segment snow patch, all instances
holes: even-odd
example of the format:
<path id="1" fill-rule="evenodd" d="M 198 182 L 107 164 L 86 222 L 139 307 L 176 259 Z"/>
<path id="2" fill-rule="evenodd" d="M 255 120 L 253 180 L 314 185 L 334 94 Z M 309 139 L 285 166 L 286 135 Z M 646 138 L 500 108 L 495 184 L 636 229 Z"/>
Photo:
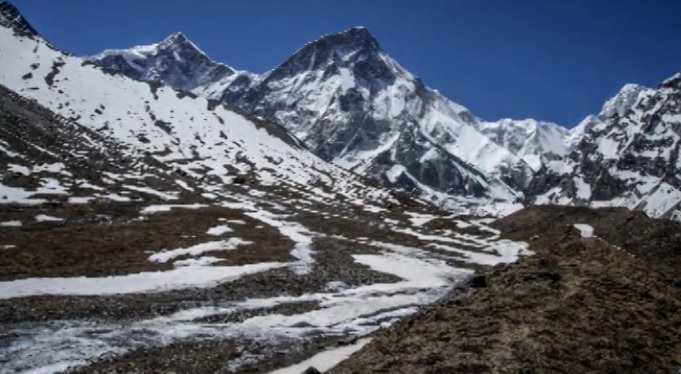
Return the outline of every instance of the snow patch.
<path id="1" fill-rule="evenodd" d="M 161 212 L 167 212 L 174 208 L 181 209 L 198 209 L 203 208 L 209 206 L 205 204 L 201 204 L 195 203 L 197 204 L 169 204 L 155 205 L 151 205 L 142 209 L 141 214 L 151 214 Z"/>
<path id="2" fill-rule="evenodd" d="M 587 224 L 574 224 L 573 226 L 579 230 L 582 238 L 589 238 L 593 237 L 594 233 L 594 228 L 591 226 Z"/>
<path id="3" fill-rule="evenodd" d="M 240 238 L 233 237 L 227 240 L 202 243 L 186 248 L 182 248 L 155 253 L 149 257 L 149 261 L 160 263 L 164 263 L 177 257 L 186 255 L 195 256 L 208 252 L 217 251 L 227 251 L 235 249 L 241 245 L 253 243 L 251 242 L 245 241 Z"/>
<path id="4" fill-rule="evenodd" d="M 98 278 L 79 277 L 67 278 L 29 278 L 11 281 L 0 282 L 0 299 L 44 295 L 76 295 L 87 296 L 158 292 L 195 287 L 212 287 L 224 282 L 232 281 L 246 275 L 286 266 L 285 263 L 272 262 L 235 266 L 182 266 L 169 271 L 155 272 L 145 272 L 133 274 Z"/>
<path id="5" fill-rule="evenodd" d="M 228 233 L 234 231 L 227 225 L 220 225 L 213 227 L 209 228 L 207 232 L 205 232 L 209 235 L 218 236 L 224 235 L 222 234 Z"/>
<path id="6" fill-rule="evenodd" d="M 269 374 L 300 374 L 309 368 L 313 367 L 321 372 L 327 371 L 334 367 L 362 348 L 372 340 L 371 338 L 359 339 L 355 344 L 323 351 L 306 360 L 291 366 L 273 371 Z"/>
<path id="7" fill-rule="evenodd" d="M 38 222 L 56 222 L 63 221 L 64 219 L 43 214 L 40 214 L 35 216 L 35 220 Z"/>

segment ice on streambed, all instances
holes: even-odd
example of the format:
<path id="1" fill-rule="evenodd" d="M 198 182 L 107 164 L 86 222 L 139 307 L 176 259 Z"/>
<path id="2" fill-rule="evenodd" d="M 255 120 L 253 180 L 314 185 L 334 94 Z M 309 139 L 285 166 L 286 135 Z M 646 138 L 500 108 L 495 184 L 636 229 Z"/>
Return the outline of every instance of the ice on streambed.
<path id="1" fill-rule="evenodd" d="M 219 307 L 205 307 L 182 310 L 172 315 L 120 325 L 102 323 L 95 325 L 85 321 L 62 321 L 54 325 L 17 331 L 19 338 L 13 341 L 6 351 L 13 357 L 8 367 L 42 370 L 46 373 L 58 371 L 62 362 L 83 362 L 107 353 L 115 352 L 120 354 L 145 345 L 162 337 L 165 343 L 191 338 L 248 338 L 270 342 L 295 337 L 304 338 L 308 333 L 349 334 L 364 335 L 417 311 L 419 306 L 433 302 L 447 292 L 450 287 L 469 271 L 458 271 L 437 260 L 423 260 L 400 254 L 387 252 L 379 255 L 357 255 L 356 260 L 376 271 L 385 271 L 404 278 L 401 282 L 366 285 L 335 292 L 248 300 Z M 272 307 L 280 304 L 300 301 L 319 301 L 319 309 L 292 315 L 273 314 L 253 317 L 239 323 L 207 323 L 195 322 L 196 318 L 247 309 Z M 324 368 L 322 361 L 332 366 L 353 352 L 349 350 L 330 351 L 305 361 L 305 365 L 314 365 L 320 369 Z M 84 294 L 107 293 L 104 285 L 87 278 L 71 278 L 71 281 L 82 281 L 79 286 L 88 288 Z M 30 280 L 16 286 L 14 294 L 52 285 L 54 280 L 32 285 Z M 128 286 L 148 283 L 148 279 L 134 279 Z M 213 269 L 223 274 L 228 267 L 202 267 L 198 269 Z M 7 297 L 6 283 L 0 283 L 0 294 Z M 361 349 L 358 344 L 351 347 Z"/>
<path id="2" fill-rule="evenodd" d="M 64 362 L 88 361 L 105 353 L 122 353 L 163 340 L 164 344 L 187 339 L 250 339 L 269 344 L 286 339 L 305 339 L 311 334 L 364 336 L 418 311 L 421 306 L 433 303 L 448 293 L 452 287 L 470 277 L 474 271 L 451 266 L 428 250 L 372 241 L 367 243 L 381 251 L 374 254 L 353 254 L 353 260 L 373 271 L 393 275 L 401 279 L 396 282 L 352 286 L 339 280 L 330 281 L 325 292 L 303 294 L 299 296 L 280 296 L 223 302 L 213 306 L 205 306 L 181 310 L 173 314 L 134 322 L 124 325 L 109 323 L 93 326 L 83 321 L 62 321 L 64 325 L 18 331 L 20 338 L 13 341 L 6 351 L 14 357 L 9 363 L 10 367 L 24 364 L 26 369 L 45 369 L 45 373 L 57 371 L 49 368 Z M 251 273 L 291 265 L 291 263 L 264 263 L 240 266 L 208 266 L 219 259 L 211 257 L 200 257 L 175 262 L 176 268 L 170 271 L 103 278 L 36 278 L 0 283 L 0 298 L 47 294 L 97 295 L 126 292 L 152 292 L 175 287 L 208 287 Z M 484 237 L 443 232 L 439 235 L 427 235 L 409 229 L 406 234 L 462 252 L 471 262 L 494 263 L 512 261 L 526 251 L 526 244 L 501 240 L 495 235 Z M 288 216 L 259 210 L 245 213 L 251 217 L 276 228 L 284 235 L 295 241 L 297 249 L 311 257 L 310 245 L 314 234 L 298 223 L 288 220 Z M 198 321 L 203 317 L 237 312 L 251 309 L 272 308 L 278 305 L 302 302 L 318 302 L 319 308 L 305 309 L 294 315 L 271 314 L 257 315 L 239 322 L 223 323 L 209 323 Z M 360 339 L 360 344 L 322 352 L 298 364 L 273 372 L 280 373 L 299 372 L 312 365 L 321 371 L 328 370 L 360 348 L 366 341 Z M 167 261 L 181 254 L 199 255 L 205 251 L 200 247 L 158 253 Z M 307 264 L 309 272 L 315 269 L 302 255 L 296 263 Z M 475 253 L 464 248 L 475 247 Z M 484 225 L 478 220 L 474 225 Z"/>
<path id="3" fill-rule="evenodd" d="M 212 287 L 223 282 L 231 281 L 243 276 L 276 268 L 286 266 L 287 263 L 271 262 L 237 266 L 200 266 L 194 265 L 178 267 L 169 271 L 149 272 L 106 277 L 38 278 L 30 278 L 0 282 L 0 299 L 5 299 L 41 295 L 105 295 L 158 292 L 193 287 Z"/>
<path id="4" fill-rule="evenodd" d="M 314 236 L 319 236 L 319 234 L 310 232 L 307 228 L 298 222 L 286 220 L 287 215 L 279 215 L 260 209 L 256 211 L 243 213 L 270 226 L 277 228 L 281 234 L 296 242 L 290 254 L 299 260 L 291 265 L 294 272 L 300 275 L 308 274 L 311 270 L 311 265 L 314 261 L 312 254 L 313 252 L 310 247 Z"/>
<path id="5" fill-rule="evenodd" d="M 354 353 L 358 351 L 371 341 L 371 337 L 359 340 L 354 344 L 323 351 L 301 362 L 288 367 L 283 368 L 270 372 L 270 374 L 299 374 L 305 372 L 308 368 L 313 367 L 321 372 L 327 371 L 336 366 L 341 362 L 348 358 Z"/>

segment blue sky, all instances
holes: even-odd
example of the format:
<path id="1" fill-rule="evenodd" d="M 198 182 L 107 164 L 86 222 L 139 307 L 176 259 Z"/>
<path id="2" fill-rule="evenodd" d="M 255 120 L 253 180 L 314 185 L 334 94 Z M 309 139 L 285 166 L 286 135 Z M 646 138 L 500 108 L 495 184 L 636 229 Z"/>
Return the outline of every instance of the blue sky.
<path id="1" fill-rule="evenodd" d="M 359 25 L 366 26 L 385 50 L 406 68 L 454 101 L 466 106 L 479 116 L 489 120 L 505 117 L 551 120 L 571 128 L 588 113 L 593 113 L 624 84 L 630 82 L 654 86 L 681 69 L 681 0 L 426 0 L 414 1 L 306 0 L 268 1 L 244 0 L 220 1 L 138 0 L 104 1 L 68 0 L 58 1 L 14 0 L 14 4 L 45 37 L 61 48 L 79 55 L 96 53 L 106 48 L 120 48 L 156 42 L 175 31 L 182 31 L 214 59 L 244 70 L 263 72 L 276 66 L 305 43 L 323 35 Z"/>

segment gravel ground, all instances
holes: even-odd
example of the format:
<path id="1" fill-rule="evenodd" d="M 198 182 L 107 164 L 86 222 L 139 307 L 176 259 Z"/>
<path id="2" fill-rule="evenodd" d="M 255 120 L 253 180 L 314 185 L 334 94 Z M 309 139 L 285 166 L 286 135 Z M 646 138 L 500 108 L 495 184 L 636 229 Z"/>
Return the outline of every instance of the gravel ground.
<path id="1" fill-rule="evenodd" d="M 460 298 L 453 297 L 439 305 L 410 317 L 377 334 L 377 338 L 329 373 L 660 373 L 675 373 L 681 366 L 681 287 L 676 277 L 678 268 L 669 267 L 681 257 L 681 248 L 678 244 L 681 227 L 676 223 L 655 220 L 621 209 L 592 210 L 585 208 L 553 207 L 532 207 L 511 215 L 495 224 L 507 237 L 527 240 L 536 254 L 511 265 L 498 267 L 473 279 L 471 292 Z M 582 238 L 574 223 L 591 224 L 597 238 Z"/>

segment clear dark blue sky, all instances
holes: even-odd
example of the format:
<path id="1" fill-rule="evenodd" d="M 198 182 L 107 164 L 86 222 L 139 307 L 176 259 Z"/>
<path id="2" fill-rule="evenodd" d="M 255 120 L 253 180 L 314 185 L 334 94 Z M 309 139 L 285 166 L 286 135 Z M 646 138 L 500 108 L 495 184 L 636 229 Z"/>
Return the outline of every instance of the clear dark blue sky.
<path id="1" fill-rule="evenodd" d="M 77 54 L 94 54 L 106 48 L 122 48 L 159 41 L 172 32 L 182 31 L 214 59 L 244 70 L 263 72 L 276 66 L 305 43 L 327 33 L 337 32 L 356 25 L 366 26 L 385 50 L 410 71 L 454 101 L 466 106 L 483 119 L 532 117 L 557 122 L 572 127 L 587 114 L 597 112 L 604 101 L 628 81 L 653 86 L 681 69 L 681 0 L 404 0 L 296 0 L 278 1 L 234 0 L 230 1 L 148 0 L 96 1 L 74 0 L 55 1 L 15 0 L 14 4 L 45 37 L 61 48 Z"/>

